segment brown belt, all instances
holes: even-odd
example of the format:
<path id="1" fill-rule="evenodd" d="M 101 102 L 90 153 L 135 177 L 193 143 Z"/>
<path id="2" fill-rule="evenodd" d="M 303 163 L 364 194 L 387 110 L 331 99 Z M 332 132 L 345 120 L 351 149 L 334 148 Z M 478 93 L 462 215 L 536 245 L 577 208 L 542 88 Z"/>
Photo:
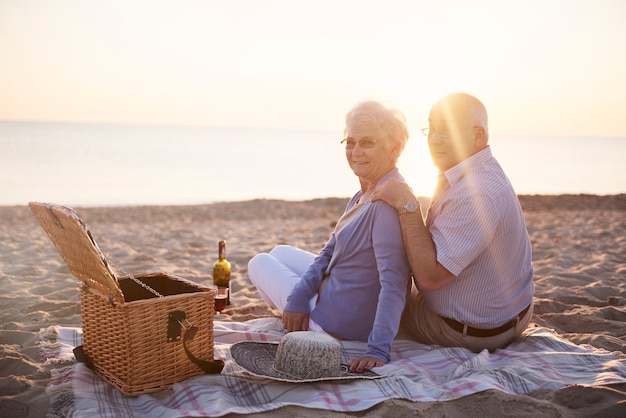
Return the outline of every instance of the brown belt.
<path id="1" fill-rule="evenodd" d="M 530 305 L 524 309 L 515 317 L 499 327 L 492 329 L 484 329 L 467 326 L 466 335 L 476 337 L 490 337 L 498 335 L 506 331 L 517 325 L 518 321 L 527 313 L 530 308 Z M 465 325 L 451 318 L 441 317 L 451 328 L 458 332 L 463 333 Z"/>

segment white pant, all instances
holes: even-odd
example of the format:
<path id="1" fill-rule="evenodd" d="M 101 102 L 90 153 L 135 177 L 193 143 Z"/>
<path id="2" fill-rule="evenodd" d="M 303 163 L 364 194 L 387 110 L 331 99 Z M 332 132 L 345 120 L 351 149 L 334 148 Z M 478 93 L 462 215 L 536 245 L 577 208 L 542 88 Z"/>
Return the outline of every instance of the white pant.
<path id="1" fill-rule="evenodd" d="M 267 253 L 261 253 L 253 257 L 248 264 L 248 275 L 251 281 L 256 287 L 263 300 L 277 309 L 282 313 L 287 303 L 287 299 L 314 259 L 316 255 L 292 246 L 279 245 Z M 309 319 L 309 330 L 325 333 L 321 327 L 313 321 Z M 310 299 L 310 311 L 316 306 L 317 294 Z"/>

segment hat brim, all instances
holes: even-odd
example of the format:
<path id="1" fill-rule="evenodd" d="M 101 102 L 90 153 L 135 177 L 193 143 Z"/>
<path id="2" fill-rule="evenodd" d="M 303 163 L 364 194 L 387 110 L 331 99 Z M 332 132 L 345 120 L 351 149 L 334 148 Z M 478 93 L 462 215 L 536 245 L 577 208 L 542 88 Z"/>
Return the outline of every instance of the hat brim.
<path id="1" fill-rule="evenodd" d="M 298 379 L 292 376 L 284 374 L 274 369 L 276 355 L 278 343 L 266 343 L 245 341 L 233 344 L 230 349 L 231 355 L 234 361 L 252 375 L 277 381 L 295 383 L 305 383 L 327 381 L 344 381 L 370 379 L 376 379 L 384 377 L 372 371 L 367 371 L 360 373 L 350 372 L 348 366 L 344 364 L 341 365 L 341 374 L 338 376 L 309 379 Z"/>

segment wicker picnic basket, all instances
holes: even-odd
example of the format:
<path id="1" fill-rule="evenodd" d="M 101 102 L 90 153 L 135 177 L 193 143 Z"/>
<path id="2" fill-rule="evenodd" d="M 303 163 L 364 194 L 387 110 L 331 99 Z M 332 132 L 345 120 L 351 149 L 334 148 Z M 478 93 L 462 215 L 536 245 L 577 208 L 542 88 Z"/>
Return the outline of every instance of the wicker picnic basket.
<path id="1" fill-rule="evenodd" d="M 71 271 L 82 282 L 79 286 L 83 335 L 83 346 L 77 351 L 77 358 L 84 354 L 84 361 L 101 377 L 126 395 L 136 395 L 164 390 L 174 383 L 205 373 L 220 373 L 223 365 L 222 360 L 214 360 L 213 317 L 214 290 L 184 279 L 164 273 L 120 274 L 105 257 L 83 222 L 72 208 L 64 206 L 32 202 L 28 205 Z"/>

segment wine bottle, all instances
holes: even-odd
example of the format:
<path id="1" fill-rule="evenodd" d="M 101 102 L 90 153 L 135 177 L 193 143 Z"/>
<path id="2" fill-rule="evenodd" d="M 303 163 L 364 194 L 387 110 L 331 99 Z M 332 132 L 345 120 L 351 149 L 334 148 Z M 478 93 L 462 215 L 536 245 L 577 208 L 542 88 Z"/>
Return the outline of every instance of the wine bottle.
<path id="1" fill-rule="evenodd" d="M 231 271 L 231 266 L 230 262 L 226 258 L 226 244 L 224 240 L 220 240 L 218 244 L 218 259 L 215 263 L 213 267 L 213 284 L 219 287 L 223 287 L 228 289 L 228 294 L 226 302 L 227 305 L 230 305 L 230 291 L 229 286 Z"/>

